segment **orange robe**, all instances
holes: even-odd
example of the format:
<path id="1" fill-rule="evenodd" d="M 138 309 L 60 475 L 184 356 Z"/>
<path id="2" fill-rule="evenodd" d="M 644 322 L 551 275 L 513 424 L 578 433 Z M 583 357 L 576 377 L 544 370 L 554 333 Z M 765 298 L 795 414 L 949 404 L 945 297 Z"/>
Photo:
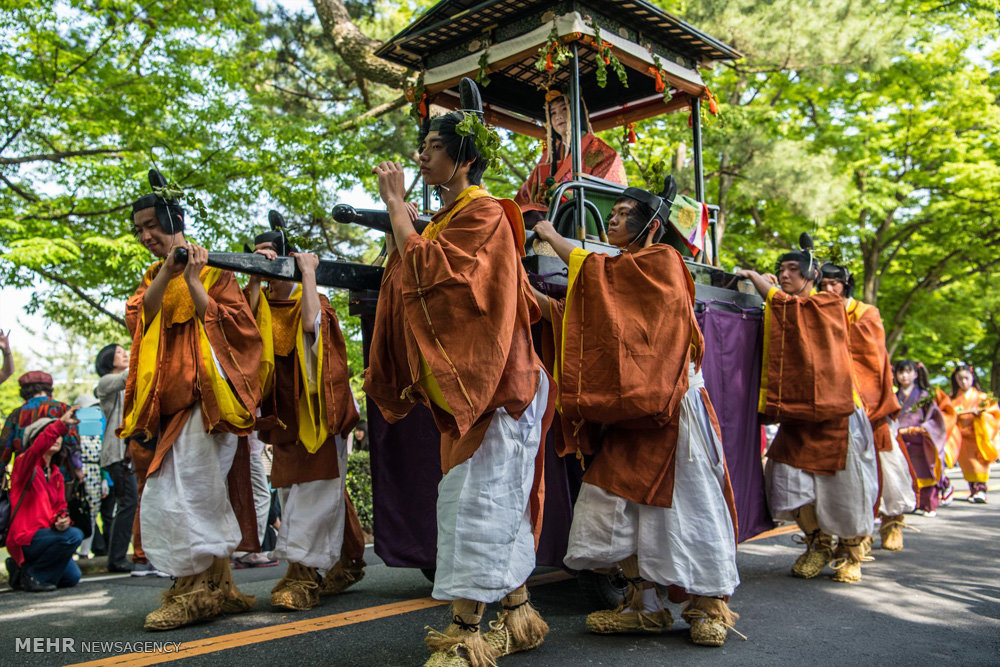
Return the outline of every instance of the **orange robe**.
<path id="1" fill-rule="evenodd" d="M 310 453 L 299 439 L 300 406 L 303 399 L 303 371 L 299 357 L 299 329 L 301 318 L 301 291 L 291 299 L 268 298 L 262 291 L 261 300 L 266 299 L 271 323 L 271 337 L 274 355 L 274 370 L 261 404 L 261 417 L 258 421 L 260 439 L 273 445 L 272 484 L 276 489 L 323 479 L 334 479 L 348 472 L 339 470 L 338 451 L 335 440 L 336 435 L 346 438 L 360 419 L 349 382 L 350 374 L 346 357 L 346 346 L 336 313 L 325 296 L 319 295 L 321 310 L 319 335 L 322 340 L 322 377 L 318 378 L 316 395 L 309 398 L 318 412 L 320 400 L 325 408 L 319 415 L 324 421 L 328 437 L 314 453 Z M 357 562 L 363 559 L 365 538 L 355 509 L 345 486 L 345 526 L 342 555 Z M 262 308 L 259 303 L 257 315 L 259 322 Z M 302 354 L 312 354 L 311 350 L 301 350 Z"/>
<path id="2" fill-rule="evenodd" d="M 210 298 L 203 322 L 199 321 L 183 275 L 175 276 L 167 285 L 159 314 L 150 323 L 144 322 L 143 295 L 163 264 L 159 260 L 147 270 L 133 296 L 126 302 L 126 321 L 133 338 L 123 409 L 124 419 L 116 434 L 123 439 L 133 438 L 148 442 L 155 438 L 155 449 L 151 450 L 134 440 L 129 447 L 129 454 L 135 465 L 141 495 L 147 477 L 156 471 L 186 422 L 194 405 L 200 406 L 205 432 L 228 432 L 245 436 L 253 429 L 253 418 L 260 400 L 259 366 L 261 361 L 262 342 L 253 317 L 232 273 L 206 267 L 200 276 Z M 255 550 L 256 520 L 249 511 L 253 506 L 249 472 L 249 453 L 245 444 L 239 447 L 229 477 L 230 497 L 245 538 L 240 549 Z M 144 560 L 138 528 L 140 522 L 138 510 L 133 524 L 137 560 Z M 234 409 L 249 414 L 249 423 L 235 423 L 235 418 L 227 417 Z M 214 383 L 216 361 L 228 379 L 224 386 Z M 207 339 L 215 358 L 204 355 L 203 336 Z M 143 354 L 143 345 L 151 345 L 156 355 Z M 141 377 L 145 390 L 137 392 Z M 159 333 L 155 341 L 150 338 L 154 331 Z"/>
<path id="3" fill-rule="evenodd" d="M 789 295 L 773 287 L 767 296 L 761 384 L 758 410 L 768 419 L 782 424 L 768 452 L 768 458 L 814 474 L 832 475 L 846 467 L 849 418 L 855 407 L 854 403 L 847 317 L 842 298 L 829 293 L 817 293 L 804 297 Z"/>
<path id="4" fill-rule="evenodd" d="M 546 148 L 539 162 L 519 190 L 514 200 L 520 207 L 522 211 L 537 211 L 546 212 L 549 208 L 548 198 L 550 186 L 545 183 L 550 176 L 555 180 L 552 190 L 559 184 L 568 181 L 572 178 L 572 158 L 568 155 L 559 161 L 553 175 L 551 168 L 551 158 Z M 623 161 L 617 151 L 593 134 L 586 134 L 581 138 L 582 165 L 583 173 L 625 185 L 627 181 Z"/>
<path id="5" fill-rule="evenodd" d="M 462 192 L 455 202 L 436 214 L 422 235 L 411 235 L 402 249 L 389 257 L 381 285 L 364 389 L 390 424 L 404 418 L 418 401 L 429 407 L 441 434 L 441 463 L 444 474 L 471 457 L 479 447 L 496 410 L 502 407 L 516 420 L 535 398 L 542 366 L 533 348 L 530 326 L 541 316 L 520 261 L 524 226 L 514 202 L 501 202 L 475 186 Z M 537 448 L 532 515 L 538 536 L 540 520 L 544 447 Z"/>
<path id="6" fill-rule="evenodd" d="M 274 457 L 271 476 L 273 487 L 278 488 L 324 479 L 336 479 L 343 471 L 338 470 L 338 452 L 334 440 L 337 435 L 346 438 L 359 420 L 349 381 L 350 375 L 346 358 L 346 347 L 336 314 L 326 297 L 320 295 L 321 310 L 319 334 L 322 338 L 322 377 L 317 379 L 317 394 L 310 396 L 314 408 L 324 422 L 327 437 L 314 453 L 310 453 L 300 440 L 300 415 L 307 415 L 309 410 L 303 409 L 303 376 L 305 372 L 301 365 L 299 354 L 312 354 L 311 350 L 299 350 L 298 332 L 301 315 L 301 298 L 280 299 L 268 298 L 262 293 L 261 300 L 266 299 L 270 311 L 274 349 L 274 375 L 270 390 L 262 399 L 260 439 L 273 445 Z"/>
<path id="7" fill-rule="evenodd" d="M 849 325 L 850 348 L 855 385 L 873 428 L 876 451 L 890 451 L 893 447 L 893 440 L 888 421 L 898 415 L 900 406 L 893 389 L 893 378 L 891 365 L 885 343 L 885 334 L 878 308 L 851 298 L 846 307 Z"/>
<path id="8" fill-rule="evenodd" d="M 955 423 L 950 429 L 946 450 L 949 466 L 957 462 L 962 470 L 965 480 L 969 482 L 987 482 L 989 478 L 989 468 L 991 463 L 997 460 L 998 452 L 995 443 L 1000 427 L 1000 407 L 983 392 L 974 389 L 968 396 L 963 392 L 950 399 L 956 416 Z M 977 415 L 971 413 L 977 408 L 982 411 Z"/>
<path id="9" fill-rule="evenodd" d="M 560 455 L 578 452 L 595 455 L 582 480 L 638 504 L 671 507 L 681 401 L 688 389 L 688 362 L 700 363 L 704 343 L 693 314 L 694 283 L 679 254 L 672 247 L 657 245 L 641 251 L 613 256 L 575 251 L 570 264 L 571 282 L 566 302 L 551 301 L 556 377 L 558 383 L 563 439 Z M 705 393 L 704 397 L 710 415 L 715 415 Z"/>

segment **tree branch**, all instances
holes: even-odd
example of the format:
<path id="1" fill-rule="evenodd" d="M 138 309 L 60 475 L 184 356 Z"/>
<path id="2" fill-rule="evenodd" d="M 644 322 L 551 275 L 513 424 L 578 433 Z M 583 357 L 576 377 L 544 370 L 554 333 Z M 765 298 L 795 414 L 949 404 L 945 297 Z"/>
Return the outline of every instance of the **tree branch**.
<path id="1" fill-rule="evenodd" d="M 381 44 L 363 34 L 352 21 L 345 5 L 341 0 L 312 0 L 324 32 L 331 40 L 334 50 L 360 77 L 401 90 L 407 87 L 410 72 L 402 67 L 376 58 L 374 52 Z"/>
<path id="2" fill-rule="evenodd" d="M 79 287 L 67 280 L 44 269 L 36 268 L 31 268 L 31 270 L 48 280 L 64 286 L 71 290 L 75 294 L 89 305 L 110 318 L 124 328 L 128 329 L 124 318 L 117 315 L 108 310 Z"/>
<path id="3" fill-rule="evenodd" d="M 407 103 L 404 95 L 394 100 L 374 107 L 364 113 L 352 118 L 336 127 L 338 131 L 350 129 L 356 126 L 362 122 L 371 118 L 393 111 L 402 107 Z"/>
<path id="4" fill-rule="evenodd" d="M 33 203 L 37 203 L 40 199 L 23 190 L 17 185 L 12 182 L 2 174 L 0 174 L 0 179 L 13 191 L 24 199 Z"/>
<path id="5" fill-rule="evenodd" d="M 72 151 L 64 151 L 45 154 L 38 154 L 7 158 L 5 157 L 0 157 L 0 165 L 13 165 L 41 161 L 60 162 L 67 158 L 94 155 L 118 155 L 124 152 L 128 152 L 126 148 L 108 148 L 106 149 L 88 149 Z"/>
<path id="6" fill-rule="evenodd" d="M 24 216 L 18 219 L 20 221 L 34 220 L 51 221 L 56 221 L 66 219 L 72 216 L 81 217 L 92 217 L 117 213 L 130 207 L 132 203 L 128 203 L 107 209 L 91 211 L 78 212 L 73 209 L 67 212 L 49 216 L 29 215 Z"/>
<path id="7" fill-rule="evenodd" d="M 527 179 L 527 177 L 522 170 L 517 167 L 506 154 L 500 153 L 501 160 L 510 170 L 520 183 L 524 183 Z"/>

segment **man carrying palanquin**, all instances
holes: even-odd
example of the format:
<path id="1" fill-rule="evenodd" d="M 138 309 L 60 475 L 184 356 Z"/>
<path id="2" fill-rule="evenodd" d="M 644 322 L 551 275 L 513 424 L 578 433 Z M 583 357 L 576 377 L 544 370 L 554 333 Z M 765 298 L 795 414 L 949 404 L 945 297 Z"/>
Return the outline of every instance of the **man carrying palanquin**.
<path id="1" fill-rule="evenodd" d="M 318 605 L 321 594 L 341 592 L 364 576 L 363 543 L 358 518 L 346 494 L 345 479 L 347 468 L 346 437 L 360 418 L 350 387 L 345 343 L 335 310 L 317 290 L 315 271 L 319 261 L 313 253 L 293 252 L 283 230 L 270 230 L 255 237 L 255 252 L 271 259 L 292 254 L 302 275 L 302 283 L 270 279 L 267 289 L 261 290 L 260 279 L 252 276 L 245 292 L 265 342 L 265 367 L 272 367 L 274 373 L 262 380 L 264 392 L 258 424 L 261 440 L 273 444 L 272 486 L 281 490 L 283 511 L 274 557 L 289 559 L 286 575 L 272 590 L 271 605 L 287 610 L 305 610 Z M 320 576 L 319 569 L 327 572 L 325 579 Z"/>
<path id="2" fill-rule="evenodd" d="M 229 493 L 242 502 L 237 505 L 252 508 L 248 452 L 238 453 L 237 436 L 250 433 L 260 398 L 259 369 L 262 345 L 253 316 L 232 273 L 207 267 L 207 250 L 184 239 L 184 213 L 178 202 L 155 193 L 141 197 L 132 205 L 133 232 L 140 243 L 159 259 L 146 272 L 126 307 L 126 320 L 133 337 L 120 437 L 130 442 L 129 451 L 140 482 L 139 528 L 137 541 L 157 568 L 177 578 L 172 588 L 164 594 L 162 606 L 145 617 L 147 630 L 171 629 L 223 613 L 235 613 L 251 609 L 255 598 L 241 594 L 233 583 L 228 559 L 241 541 L 241 525 L 247 525 L 247 516 L 237 517 Z M 187 249 L 187 262 L 178 261 L 177 248 Z"/>
<path id="3" fill-rule="evenodd" d="M 541 516 L 542 442 L 550 415 L 549 380 L 532 346 L 530 325 L 539 315 L 520 261 L 524 240 L 523 222 L 515 203 L 492 198 L 479 184 L 487 163 L 473 133 L 458 134 L 481 121 L 478 108 L 450 113 L 425 121 L 421 132 L 420 173 L 425 183 L 437 189 L 443 205 L 421 235 L 413 227 L 416 210 L 404 202 L 405 179 L 400 165 L 385 161 L 374 168 L 382 198 L 387 205 L 393 231 L 386 239 L 389 256 L 379 296 L 365 390 L 391 424 L 401 419 L 419 402 L 429 408 L 441 433 L 442 479 L 438 487 L 436 572 L 433 593 L 436 599 L 452 601 L 452 622 L 443 633 L 432 629 L 425 641 L 433 653 L 427 665 L 491 665 L 497 657 L 540 646 L 549 628 L 529 603 L 525 581 L 533 570 Z M 478 628 L 486 604 L 501 601 L 502 611 L 485 636 Z"/>
<path id="4" fill-rule="evenodd" d="M 554 335 L 554 363 L 562 425 L 563 453 L 592 454 L 575 507 L 565 564 L 572 569 L 605 569 L 620 566 L 628 582 L 626 597 L 617 609 L 594 612 L 587 617 L 587 628 L 602 634 L 638 632 L 657 633 L 670 628 L 673 620 L 657 594 L 656 584 L 672 587 L 671 597 L 690 600 L 681 615 L 690 625 L 691 640 L 700 645 L 722 646 L 737 617 L 726 604 L 739 582 L 736 560 L 737 521 L 723 450 L 719 423 L 705 388 L 700 367 L 704 341 L 694 315 L 694 282 L 677 250 L 655 242 L 663 235 L 670 204 L 646 191 L 629 187 L 613 206 L 607 239 L 623 251 L 616 256 L 584 251 L 559 235 L 548 220 L 540 222 L 534 229 L 569 266 L 569 286 L 565 300 L 554 300 L 536 291 L 544 318 L 551 322 Z"/>
<path id="5" fill-rule="evenodd" d="M 849 342 L 855 386 L 871 423 L 877 456 L 879 479 L 879 497 L 875 511 L 881 518 L 880 534 L 883 550 L 897 551 L 903 548 L 903 514 L 916 508 L 916 494 L 911 466 L 902 444 L 897 439 L 900 405 L 893 388 L 892 368 L 885 342 L 885 333 L 879 311 L 876 307 L 853 298 L 854 280 L 847 267 L 825 262 L 821 267 L 820 291 L 838 295 L 844 300 L 849 324 Z"/>
<path id="6" fill-rule="evenodd" d="M 871 424 L 854 386 L 847 315 L 842 298 L 830 293 L 815 293 L 814 285 L 820 274 L 808 233 L 799 238 L 802 249 L 782 254 L 777 263 L 778 276 L 747 270 L 736 271 L 736 276 L 749 279 L 766 301 L 764 343 L 759 411 L 781 425 L 769 450 L 766 476 L 769 504 L 776 519 L 795 520 L 804 534 L 806 550 L 793 565 L 793 575 L 804 578 L 816 577 L 833 560 L 834 581 L 851 583 L 860 581 L 865 539 L 873 532 L 873 510 L 878 492 L 876 459 Z M 832 542 L 834 535 L 840 537 L 835 561 Z"/>

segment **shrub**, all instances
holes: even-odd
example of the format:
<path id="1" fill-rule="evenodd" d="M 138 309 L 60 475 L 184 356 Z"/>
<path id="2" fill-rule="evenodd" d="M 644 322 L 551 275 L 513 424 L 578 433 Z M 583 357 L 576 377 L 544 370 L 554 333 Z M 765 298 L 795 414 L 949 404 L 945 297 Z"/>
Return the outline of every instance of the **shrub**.
<path id="1" fill-rule="evenodd" d="M 373 534 L 373 519 L 372 486 L 370 467 L 370 457 L 368 451 L 356 451 L 349 454 L 348 461 L 346 483 L 347 490 L 353 503 L 364 531 L 369 534 Z"/>

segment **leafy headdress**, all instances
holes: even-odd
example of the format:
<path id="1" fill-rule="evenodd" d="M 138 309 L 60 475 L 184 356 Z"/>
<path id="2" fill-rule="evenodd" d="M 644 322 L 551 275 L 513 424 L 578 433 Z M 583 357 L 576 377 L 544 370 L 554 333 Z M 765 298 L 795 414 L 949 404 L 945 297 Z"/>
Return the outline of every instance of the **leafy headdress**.
<path id="1" fill-rule="evenodd" d="M 496 167 L 499 163 L 499 149 L 501 141 L 499 134 L 495 129 L 485 126 L 481 95 L 477 85 L 471 78 L 463 77 L 459 85 L 461 109 L 432 118 L 429 123 L 429 131 L 439 131 L 446 130 L 448 125 L 455 122 L 455 133 L 461 137 L 461 141 L 458 155 L 462 157 L 467 141 L 472 149 L 473 159 L 480 158 L 485 162 L 485 168 Z"/>

